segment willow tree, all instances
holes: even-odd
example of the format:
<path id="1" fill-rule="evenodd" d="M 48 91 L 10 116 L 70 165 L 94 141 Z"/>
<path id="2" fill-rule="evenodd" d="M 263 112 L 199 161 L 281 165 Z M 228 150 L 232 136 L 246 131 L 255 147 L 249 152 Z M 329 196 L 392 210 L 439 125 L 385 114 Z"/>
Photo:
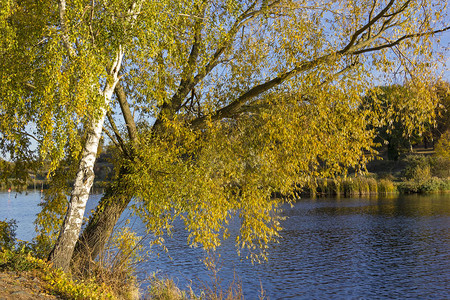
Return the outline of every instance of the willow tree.
<path id="1" fill-rule="evenodd" d="M 416 120 L 432 117 L 436 101 L 426 83 L 433 81 L 436 56 L 431 52 L 435 35 L 449 29 L 445 21 L 446 4 L 438 1 L 280 1 L 179 1 L 177 6 L 168 8 L 163 12 L 170 17 L 172 30 L 161 33 L 155 46 L 158 50 L 155 56 L 137 56 L 124 67 L 123 85 L 115 90 L 126 130 L 117 129 L 111 117 L 110 136 L 122 154 L 116 160 L 118 172 L 84 231 L 76 248 L 77 258 L 95 258 L 105 244 L 117 220 L 133 196 L 137 198 L 133 207 L 145 222 L 149 230 L 161 237 L 170 232 L 173 220 L 178 217 L 183 218 L 192 245 L 201 245 L 206 249 L 214 249 L 227 234 L 227 224 L 233 214 L 238 214 L 241 220 L 241 229 L 236 241 L 239 248 L 248 248 L 253 255 L 275 238 L 279 227 L 276 210 L 281 200 L 274 200 L 274 195 L 291 196 L 297 190 L 319 177 L 329 177 L 345 172 L 348 167 L 363 169 L 373 145 L 374 131 L 367 130 L 386 123 L 376 110 L 359 110 L 364 93 L 375 82 L 408 81 L 415 96 L 409 100 L 417 112 L 414 118 L 408 118 L 408 126 L 413 126 Z"/>

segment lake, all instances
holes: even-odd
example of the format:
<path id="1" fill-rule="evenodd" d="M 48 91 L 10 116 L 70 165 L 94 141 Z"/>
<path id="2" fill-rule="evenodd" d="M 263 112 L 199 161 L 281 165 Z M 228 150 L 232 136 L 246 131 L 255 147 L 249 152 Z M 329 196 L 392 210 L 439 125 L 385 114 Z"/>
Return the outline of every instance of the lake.
<path id="1" fill-rule="evenodd" d="M 227 241 L 217 250 L 221 257 L 218 265 L 224 291 L 236 274 L 241 283 L 246 299 L 257 299 L 262 285 L 266 296 L 273 299 L 450 299 L 450 194 L 401 196 L 393 198 L 379 198 L 301 199 L 291 207 L 285 205 L 282 237 L 279 244 L 270 245 L 268 262 L 255 265 L 238 257 L 232 240 Z M 158 248 L 154 248 L 147 261 L 139 266 L 139 277 L 144 278 L 154 272 L 174 278 L 180 288 L 185 288 L 190 283 L 195 291 L 205 284 L 211 284 L 211 279 L 201 261 L 203 254 L 202 250 L 186 246 L 186 234 L 181 223 L 176 223 L 174 237 L 166 240 L 168 255 Z M 30 240 L 34 234 L 33 218 L 39 210 L 40 193 L 32 192 L 28 194 L 0 193 L 0 219 L 13 218 L 18 221 L 18 239 Z M 101 195 L 94 195 L 87 206 L 93 207 Z M 142 224 L 137 221 L 135 227 L 138 232 L 143 232 Z M 236 234 L 238 228 L 236 224 L 230 232 Z"/>

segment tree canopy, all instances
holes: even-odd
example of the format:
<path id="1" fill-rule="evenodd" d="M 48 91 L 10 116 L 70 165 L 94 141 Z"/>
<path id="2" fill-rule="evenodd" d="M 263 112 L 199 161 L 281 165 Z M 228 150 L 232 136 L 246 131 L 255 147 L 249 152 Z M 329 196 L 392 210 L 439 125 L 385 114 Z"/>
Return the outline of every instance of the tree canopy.
<path id="1" fill-rule="evenodd" d="M 439 55 L 432 46 L 437 34 L 449 29 L 446 3 L 441 1 L 351 0 L 307 1 L 274 0 L 236 1 L 69 1 L 62 15 L 61 5 L 67 1 L 8 1 L 1 9 L 1 30 L 5 35 L 0 54 L 1 83 L 0 96 L 6 100 L 0 105 L 0 114 L 10 117 L 1 121 L 2 138 L 17 146 L 26 135 L 12 133 L 26 131 L 26 124 L 34 124 L 42 158 L 51 157 L 55 168 L 64 156 L 78 156 L 83 146 L 82 138 L 105 103 L 99 92 L 111 80 L 110 69 L 119 48 L 124 52 L 114 97 L 108 105 L 110 123 L 105 132 L 119 149 L 116 161 L 118 173 L 111 185 L 114 194 L 126 195 L 129 203 L 132 196 L 136 197 L 135 208 L 150 230 L 158 235 L 169 232 L 175 217 L 183 218 L 191 244 L 214 249 L 227 234 L 226 228 L 231 216 L 237 214 L 241 220 L 241 231 L 235 243 L 256 253 L 276 237 L 279 227 L 277 208 L 281 200 L 273 195 L 292 196 L 298 189 L 319 177 L 331 177 L 344 172 L 350 167 L 362 170 L 373 151 L 374 128 L 385 123 L 376 109 L 360 110 L 367 90 L 381 83 L 408 82 L 415 95 L 403 104 L 414 108 L 401 117 L 411 118 L 411 128 L 431 116 L 427 113 L 437 104 L 429 84 L 435 80 Z M 117 201 L 106 201 L 93 219 Z M 123 117 L 124 127 L 116 126 L 117 116 Z"/>

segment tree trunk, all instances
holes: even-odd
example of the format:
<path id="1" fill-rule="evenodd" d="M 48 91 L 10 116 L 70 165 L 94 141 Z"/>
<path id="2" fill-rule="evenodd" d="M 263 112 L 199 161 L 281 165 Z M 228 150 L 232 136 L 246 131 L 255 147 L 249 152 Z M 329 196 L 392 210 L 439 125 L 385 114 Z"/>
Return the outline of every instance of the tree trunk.
<path id="1" fill-rule="evenodd" d="M 115 180 L 108 185 L 107 190 L 97 206 L 94 214 L 90 217 L 87 225 L 79 239 L 75 247 L 72 263 L 85 272 L 90 269 L 91 262 L 102 252 L 112 233 L 115 225 L 133 197 L 127 191 L 127 183 L 123 178 L 128 172 L 125 168 L 121 167 Z M 123 149 L 123 153 L 127 153 L 133 156 L 134 149 L 138 147 L 138 135 L 136 125 L 130 110 L 123 88 L 119 82 L 115 87 L 115 92 L 120 105 L 123 117 L 127 128 L 130 141 L 132 145 L 131 149 Z"/>
<path id="2" fill-rule="evenodd" d="M 128 205 L 132 198 L 129 193 L 123 192 L 126 190 L 125 186 L 126 182 L 122 178 L 122 176 L 118 176 L 114 183 L 109 185 L 105 193 L 96 208 L 94 214 L 90 217 L 87 225 L 75 246 L 72 263 L 78 268 L 84 271 L 86 271 L 90 269 L 91 264 L 95 259 L 103 250 L 110 237 L 117 222 L 121 215 Z M 119 175 L 123 175 L 122 168 Z"/>
<path id="3" fill-rule="evenodd" d="M 94 178 L 94 174 L 93 170 L 104 119 L 106 110 L 103 109 L 102 117 L 96 121 L 92 129 L 88 134 L 86 144 L 80 161 L 78 170 L 74 184 L 67 213 L 64 220 L 59 236 L 54 248 L 50 254 L 49 259 L 55 267 L 60 268 L 67 271 L 74 247 L 80 231 L 86 205 Z"/>
<path id="4" fill-rule="evenodd" d="M 89 192 L 92 186 L 94 178 L 94 174 L 93 170 L 99 143 L 101 137 L 102 129 L 108 106 L 111 100 L 116 85 L 120 79 L 118 75 L 121 65 L 123 53 L 120 46 L 119 50 L 110 72 L 111 79 L 107 83 L 103 91 L 103 96 L 105 101 L 104 105 L 101 109 L 99 118 L 93 122 L 91 129 L 87 134 L 87 139 L 82 154 L 72 192 L 68 209 L 57 241 L 49 256 L 49 260 L 53 263 L 54 267 L 59 268 L 66 272 L 68 270 L 76 242 L 77 242 L 81 228 L 82 222 L 87 201 L 89 197 Z"/>

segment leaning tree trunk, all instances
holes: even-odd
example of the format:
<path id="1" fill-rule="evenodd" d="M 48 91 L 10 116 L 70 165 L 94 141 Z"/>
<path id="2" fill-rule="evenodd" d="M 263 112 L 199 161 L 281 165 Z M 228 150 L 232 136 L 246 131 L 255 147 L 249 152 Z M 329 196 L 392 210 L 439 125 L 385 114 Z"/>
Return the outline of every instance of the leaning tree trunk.
<path id="1" fill-rule="evenodd" d="M 128 205 L 132 198 L 127 188 L 127 182 L 124 178 L 128 172 L 126 167 L 119 168 L 119 174 L 113 182 L 109 184 L 104 195 L 97 206 L 95 212 L 89 219 L 88 223 L 76 244 L 72 261 L 74 265 L 84 271 L 90 270 L 91 264 L 103 250 L 113 231 L 114 227 L 121 215 Z M 116 86 L 115 92 L 122 112 L 130 140 L 132 145 L 132 149 L 122 149 L 124 153 L 128 153 L 130 159 L 132 159 L 134 150 L 138 147 L 138 140 L 137 129 L 123 88 L 119 82 Z"/>
<path id="2" fill-rule="evenodd" d="M 108 186 L 93 215 L 90 217 L 87 225 L 76 244 L 72 260 L 74 265 L 84 271 L 89 270 L 93 261 L 103 250 L 108 241 L 119 218 L 128 205 L 132 198 L 129 193 L 124 192 L 126 189 L 126 181 L 119 175 L 114 182 Z M 123 170 L 121 169 L 120 174 L 123 175 Z"/>
<path id="3" fill-rule="evenodd" d="M 103 96 L 105 101 L 104 105 L 101 109 L 100 116 L 93 123 L 87 134 L 87 139 L 82 154 L 72 192 L 68 209 L 57 241 L 48 258 L 56 268 L 60 268 L 64 271 L 68 271 L 74 248 L 81 230 L 82 222 L 87 201 L 89 197 L 89 192 L 92 186 L 94 178 L 94 174 L 93 170 L 104 121 L 109 103 L 111 99 L 116 85 L 120 79 L 118 73 L 120 69 L 123 56 L 122 50 L 119 46 L 119 50 L 110 72 L 111 80 L 108 81 L 103 91 Z"/>

